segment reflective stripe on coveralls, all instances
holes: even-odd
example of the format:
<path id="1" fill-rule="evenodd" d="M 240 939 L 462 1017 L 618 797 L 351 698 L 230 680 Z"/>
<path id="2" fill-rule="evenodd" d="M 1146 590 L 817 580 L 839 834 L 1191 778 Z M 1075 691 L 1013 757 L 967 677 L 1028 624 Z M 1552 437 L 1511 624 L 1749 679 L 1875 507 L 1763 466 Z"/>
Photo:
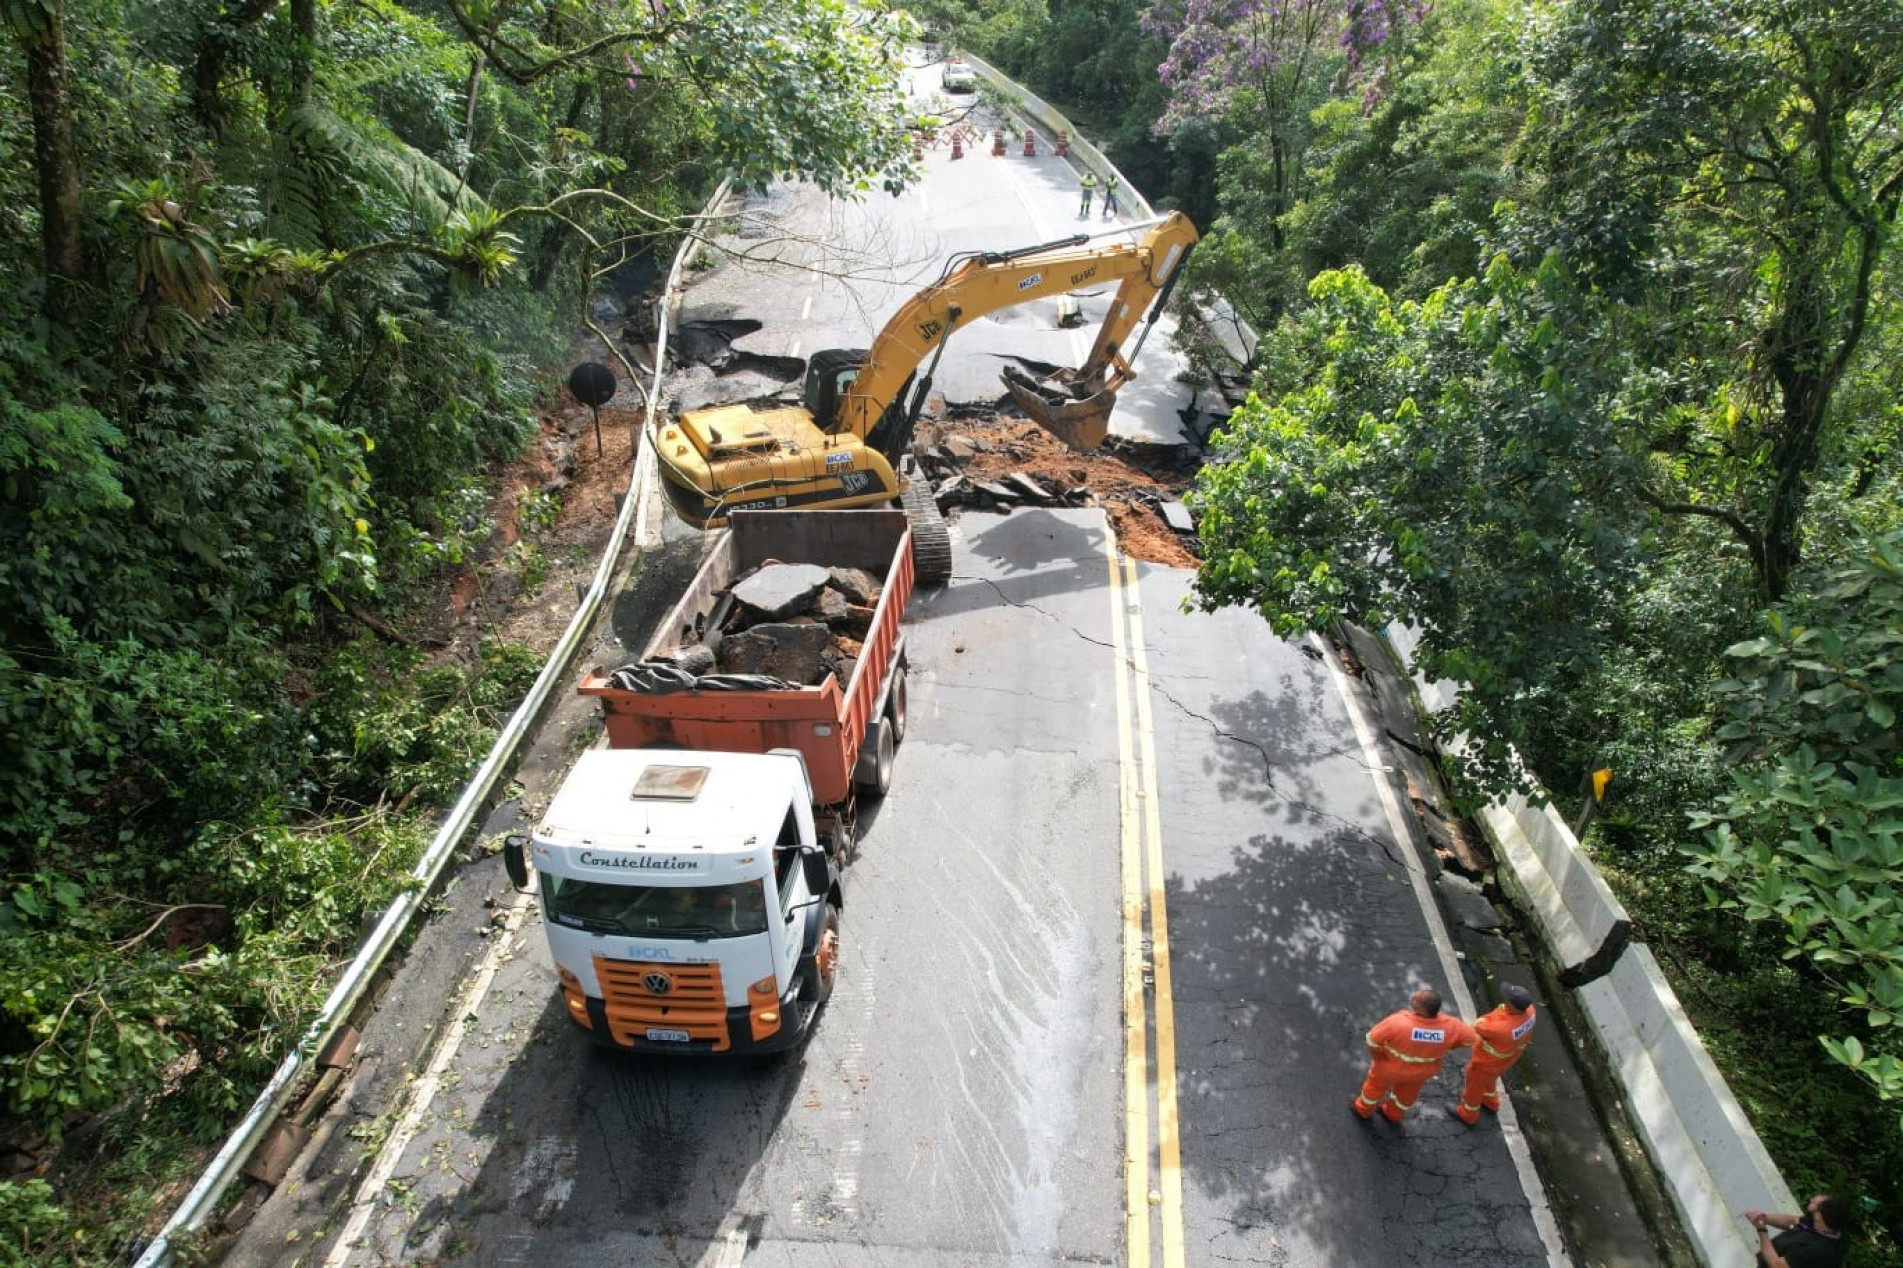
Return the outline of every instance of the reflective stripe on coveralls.
<path id="1" fill-rule="evenodd" d="M 1498 1112 L 1500 1101 L 1497 1085 L 1500 1077 L 1518 1062 L 1530 1042 L 1537 1018 L 1537 1007 L 1530 1005 L 1518 1014 L 1503 1003 L 1478 1020 L 1475 1027 L 1478 1038 L 1476 1049 L 1467 1066 L 1466 1079 L 1456 1113 L 1464 1122 L 1475 1123 L 1482 1108 Z"/>
<path id="2" fill-rule="evenodd" d="M 1457 1017 L 1445 1014 L 1427 1018 L 1405 1009 L 1386 1017 L 1368 1032 L 1365 1042 L 1371 1057 L 1370 1069 L 1353 1107 L 1365 1119 L 1378 1107 L 1391 1120 L 1399 1121 L 1414 1104 L 1424 1083 L 1440 1071 L 1447 1051 L 1476 1043 L 1475 1029 Z"/>

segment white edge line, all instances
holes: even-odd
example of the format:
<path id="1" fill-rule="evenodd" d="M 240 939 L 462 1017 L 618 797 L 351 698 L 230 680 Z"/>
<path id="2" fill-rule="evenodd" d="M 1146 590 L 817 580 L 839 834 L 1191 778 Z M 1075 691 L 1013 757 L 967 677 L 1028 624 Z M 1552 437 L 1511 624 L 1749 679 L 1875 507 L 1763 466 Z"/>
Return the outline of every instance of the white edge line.
<path id="1" fill-rule="evenodd" d="M 1413 834 L 1401 811 L 1390 780 L 1383 776 L 1388 764 L 1374 741 L 1373 729 L 1338 660 L 1324 640 L 1312 632 L 1308 636 L 1320 655 L 1348 712 L 1382 806 L 1405 863 L 1409 879 L 1435 945 L 1442 970 L 1461 1016 L 1475 1016 L 1474 1003 L 1415 846 Z M 1566 1254 L 1559 1229 L 1504 1087 L 1499 1118 L 1503 1135 L 1552 1268 L 1570 1268 L 1572 1261 Z"/>
<path id="2" fill-rule="evenodd" d="M 434 1095 L 456 1055 L 465 1032 L 464 1019 L 476 1014 L 532 902 L 525 892 L 506 911 L 504 921 L 494 935 L 467 990 L 446 1015 L 445 1033 L 423 1074 L 414 1084 L 409 1104 L 398 1124 L 386 1139 L 374 1165 L 360 1185 L 349 1218 L 325 1259 L 326 1268 L 338 1268 L 349 1260 L 358 1238 L 374 1213 L 378 1197 L 395 1172 L 405 1150 L 420 1129 Z"/>

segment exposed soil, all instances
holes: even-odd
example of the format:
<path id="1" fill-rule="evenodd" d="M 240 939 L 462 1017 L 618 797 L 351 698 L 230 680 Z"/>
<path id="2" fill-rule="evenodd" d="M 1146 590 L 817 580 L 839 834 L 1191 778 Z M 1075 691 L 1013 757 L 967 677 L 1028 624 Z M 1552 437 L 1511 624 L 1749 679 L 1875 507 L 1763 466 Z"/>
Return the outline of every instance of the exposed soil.
<path id="1" fill-rule="evenodd" d="M 478 558 L 460 567 L 444 590 L 444 600 L 408 618 L 402 635 L 456 654 L 469 654 L 480 637 L 502 637 L 545 652 L 556 643 L 573 613 L 577 594 L 590 582 L 629 486 L 641 414 L 637 408 L 602 408 L 598 449 L 592 411 L 573 402 L 557 382 L 540 414 L 541 439 L 498 476 L 488 521 L 498 527 Z M 1073 495 L 1072 503 L 1103 507 L 1124 552 L 1137 560 L 1192 569 L 1197 562 L 1186 541 L 1166 524 L 1156 508 L 1159 502 L 1178 499 L 1192 480 L 1197 457 L 1180 447 L 1139 446 L 1113 441 L 1098 453 L 1077 453 L 1024 417 L 992 413 L 963 413 L 953 417 L 920 419 L 918 443 L 938 446 L 951 437 L 963 437 L 972 451 L 959 465 L 970 476 L 991 481 L 1018 472 Z M 524 525 L 518 512 L 537 490 L 559 500 L 559 511 L 548 525 Z M 954 507 L 952 515 L 987 515 L 998 511 Z"/>
<path id="2" fill-rule="evenodd" d="M 564 401 L 540 411 L 541 438 L 498 475 L 486 518 L 496 529 L 477 557 L 454 571 L 439 600 L 412 614 L 404 633 L 418 642 L 466 655 L 482 637 L 520 642 L 544 654 L 556 644 L 574 614 L 579 594 L 591 582 L 619 513 L 619 500 L 630 491 L 636 440 L 643 414 L 637 409 L 602 408 L 599 415 L 600 450 L 591 410 Z M 537 491 L 555 499 L 558 507 L 550 524 L 525 525 L 520 512 Z"/>
<path id="3" fill-rule="evenodd" d="M 1073 450 L 1033 422 L 1020 416 L 984 414 L 936 420 L 921 419 L 917 432 L 919 444 L 940 446 L 952 437 L 963 436 L 979 448 L 960 463 L 964 474 L 990 480 L 1021 472 L 1051 487 L 1086 490 L 1088 503 L 1104 508 L 1123 552 L 1139 560 L 1191 570 L 1198 561 L 1181 535 L 1170 528 L 1156 509 L 1158 502 L 1177 500 L 1192 481 L 1197 462 L 1183 447 L 1143 446 L 1112 441 L 1099 451 L 1088 453 Z M 985 514 L 977 509 L 954 513 Z"/>

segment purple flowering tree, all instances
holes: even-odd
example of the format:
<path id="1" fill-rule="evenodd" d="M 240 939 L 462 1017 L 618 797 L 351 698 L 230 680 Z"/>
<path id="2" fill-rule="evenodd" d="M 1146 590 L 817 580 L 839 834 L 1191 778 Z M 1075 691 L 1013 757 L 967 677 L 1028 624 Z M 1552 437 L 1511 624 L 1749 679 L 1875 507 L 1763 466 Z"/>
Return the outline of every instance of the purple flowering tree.
<path id="1" fill-rule="evenodd" d="M 1159 135 L 1214 123 L 1233 129 L 1244 152 L 1260 152 L 1266 160 L 1258 212 L 1269 246 L 1279 251 L 1285 244 L 1284 218 L 1292 205 L 1308 111 L 1331 91 L 1353 90 L 1371 103 L 1397 32 L 1419 21 L 1422 10 L 1387 0 L 1155 0 L 1144 13 L 1144 30 L 1170 47 L 1158 73 L 1170 93 L 1169 104 L 1155 127 Z M 1371 72 L 1367 64 L 1375 52 L 1384 55 Z"/>

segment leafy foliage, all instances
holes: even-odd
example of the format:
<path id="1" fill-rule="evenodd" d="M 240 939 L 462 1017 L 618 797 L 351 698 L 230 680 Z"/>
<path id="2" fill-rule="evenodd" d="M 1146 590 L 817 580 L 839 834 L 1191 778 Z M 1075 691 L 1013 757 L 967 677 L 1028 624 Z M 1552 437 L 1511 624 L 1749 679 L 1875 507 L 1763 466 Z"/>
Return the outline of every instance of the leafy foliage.
<path id="1" fill-rule="evenodd" d="M 1868 1078 L 1885 1099 L 1903 1098 L 1903 1047 L 1895 1038 L 1903 1011 L 1903 777 L 1898 771 L 1897 714 L 1903 695 L 1903 532 L 1876 541 L 1849 565 L 1829 572 L 1798 611 L 1769 612 L 1767 634 L 1729 648 L 1737 672 L 1714 689 L 1730 708 L 1717 739 L 1743 751 L 1733 790 L 1715 810 L 1695 817 L 1704 839 L 1689 850 L 1713 904 L 1780 927 L 1789 956 L 1801 956 L 1834 985 L 1843 1005 L 1861 1017 L 1864 1033 L 1822 1037 L 1832 1057 Z"/>
<path id="2" fill-rule="evenodd" d="M 1893 127 L 1899 18 L 1891 3 L 1844 10 L 1738 0 L 1691 5 L 1582 0 L 1534 10 L 1439 5 L 1410 39 L 1384 46 L 1377 93 L 1361 93 L 1352 74 L 1325 75 L 1283 119 L 1247 75 L 1299 64 L 1238 35 L 1293 11 L 1170 6 L 1177 27 L 1186 128 L 1222 136 L 1221 211 L 1191 267 L 1264 331 L 1252 399 L 1222 429 L 1198 492 L 1205 551 L 1194 602 L 1253 605 L 1286 633 L 1341 621 L 1406 622 L 1422 639 L 1423 669 L 1464 687 L 1442 728 L 1466 738 L 1457 762 L 1473 790 L 1511 786 L 1530 773 L 1566 801 L 1584 768 L 1615 767 L 1614 797 L 1588 840 L 1656 950 L 1706 987 L 1707 1024 L 1749 1090 L 1780 1160 L 1814 1182 L 1892 1200 L 1899 1141 L 1856 1115 L 1852 1072 L 1892 1098 L 1903 1089 L 1894 1038 L 1893 719 L 1884 548 L 1860 550 L 1859 581 L 1829 581 L 1803 561 L 1897 532 L 1893 208 L 1903 156 Z M 1773 1027 L 1740 982 L 1776 982 L 1788 1003 Z M 1687 867 L 1681 826 L 1690 812 L 1708 830 Z M 1814 1108 L 1825 1140 L 1786 1120 L 1794 1103 Z M 1803 1019 L 1844 1018 L 1825 1040 L 1832 1068 Z M 1279 176 L 1279 144 L 1299 161 Z"/>
<path id="3" fill-rule="evenodd" d="M 1617 358 L 1595 367 L 1584 351 L 1596 340 L 1590 317 L 1557 266 L 1528 277 L 1497 260 L 1484 281 L 1449 285 L 1419 303 L 1394 304 L 1356 270 L 1322 274 L 1311 287 L 1309 307 L 1265 341 L 1255 395 L 1215 438 L 1218 460 L 1200 473 L 1194 498 L 1204 552 L 1194 591 L 1202 607 L 1250 604 L 1284 635 L 1350 621 L 1380 629 L 1397 620 L 1417 630 L 1421 672 L 1469 687 L 1446 726 L 1467 736 L 1469 772 L 1496 787 L 1515 779 L 1510 749 L 1521 739 L 1520 698 L 1537 683 L 1565 681 L 1597 665 L 1609 620 L 1630 592 L 1644 552 L 1643 517 L 1622 512 L 1617 490 L 1633 469 L 1606 418 Z"/>
<path id="4" fill-rule="evenodd" d="M 1847 5 L 1744 1 L 1579 0 L 1530 42 L 1534 100 L 1544 126 L 1529 136 L 1527 163 L 1544 179 L 1511 229 L 1524 251 L 1563 251 L 1597 287 L 1632 304 L 1655 363 L 1700 365 L 1676 384 L 1695 440 L 1677 447 L 1649 496 L 1675 513 L 1717 517 L 1748 550 L 1767 599 L 1777 600 L 1800 561 L 1810 482 L 1840 423 L 1830 404 L 1856 359 L 1871 317 L 1872 289 L 1903 195 L 1903 153 L 1891 115 L 1903 77 L 1903 12 L 1887 0 Z"/>
<path id="5" fill-rule="evenodd" d="M 399 660 L 339 658 L 323 707 L 309 712 L 310 743 L 277 751 L 277 765 L 247 767 L 251 778 L 274 777 L 284 805 L 333 810 L 331 819 L 302 826 L 267 820 L 250 827 L 206 819 L 176 857 L 155 856 L 135 844 L 91 853 L 84 864 L 15 869 L 0 916 L 0 1007 L 9 1023 L 0 1051 L 0 1087 L 12 1112 L 40 1121 L 56 1137 L 75 1116 L 116 1109 L 130 1095 L 152 1095 L 168 1088 L 212 1122 L 245 1106 L 327 991 L 327 967 L 354 944 L 364 921 L 393 897 L 428 838 L 428 822 L 381 809 L 339 818 L 334 809 L 350 796 L 443 798 L 462 786 L 538 667 L 534 655 L 517 645 L 492 645 L 483 650 L 480 673 L 429 670 L 419 695 Z M 255 789 L 239 806 L 269 805 L 270 797 Z"/>
<path id="6" fill-rule="evenodd" d="M 5 1228 L 11 1236 L 0 1251 L 0 1263 L 9 1268 L 28 1268 L 32 1265 L 48 1263 L 53 1259 L 52 1249 L 66 1238 L 70 1214 L 57 1204 L 52 1186 L 44 1179 L 30 1178 L 22 1181 L 0 1181 L 0 1228 Z"/>
<path id="7" fill-rule="evenodd" d="M 868 21 L 836 0 L 695 0 L 667 6 L 500 4 L 301 6 L 21 1 L 0 26 L 0 215 L 25 249 L 0 266 L 0 746 L 0 1105 L 55 1139 L 79 1125 L 153 1164 L 105 1184 L 0 1188 L 0 1244 L 40 1262 L 106 1262 L 112 1235 L 134 1236 L 152 1213 L 146 1196 L 247 1102 L 303 1025 L 361 926 L 407 879 L 435 806 L 459 789 L 537 668 L 528 650 L 491 644 L 465 662 L 403 649 L 401 597 L 482 555 L 490 532 L 468 492 L 530 439 L 538 368 L 563 357 L 580 300 L 635 255 L 671 249 L 716 183 L 804 179 L 845 197 L 901 188 L 913 173 L 897 77 L 904 24 Z"/>

